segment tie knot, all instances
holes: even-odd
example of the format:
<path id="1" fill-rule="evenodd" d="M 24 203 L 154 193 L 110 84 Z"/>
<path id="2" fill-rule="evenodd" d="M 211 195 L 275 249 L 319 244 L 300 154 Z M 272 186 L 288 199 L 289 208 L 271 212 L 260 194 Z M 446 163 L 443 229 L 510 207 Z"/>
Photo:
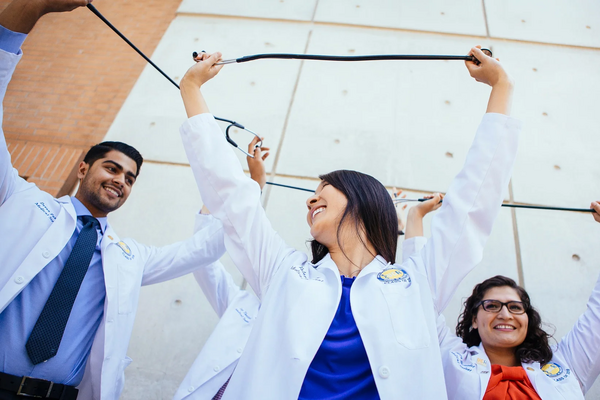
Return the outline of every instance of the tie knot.
<path id="1" fill-rule="evenodd" d="M 87 225 L 91 224 L 92 227 L 97 228 L 100 226 L 99 222 L 95 217 L 86 215 L 81 216 L 77 217 L 82 220 L 84 228 Z"/>

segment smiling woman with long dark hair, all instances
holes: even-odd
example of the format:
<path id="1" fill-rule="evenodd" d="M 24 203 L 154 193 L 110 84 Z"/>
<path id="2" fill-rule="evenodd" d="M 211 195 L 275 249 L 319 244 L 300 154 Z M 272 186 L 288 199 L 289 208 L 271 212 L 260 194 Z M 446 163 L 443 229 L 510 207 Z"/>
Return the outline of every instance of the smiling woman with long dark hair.
<path id="1" fill-rule="evenodd" d="M 435 324 L 438 310 L 443 309 L 449 299 L 445 287 L 462 278 L 461 273 L 448 276 L 446 270 L 463 269 L 465 274 L 480 261 L 483 247 L 499 210 L 515 157 L 519 123 L 508 116 L 513 88 L 512 81 L 497 61 L 484 55 L 478 47 L 470 51 L 481 63 L 466 62 L 471 76 L 493 87 L 488 107 L 462 169 L 449 190 L 441 210 L 432 227 L 432 237 L 421 255 L 396 265 L 397 221 L 394 207 L 385 187 L 373 177 L 354 171 L 335 171 L 322 176 L 314 195 L 307 199 L 307 219 L 313 239 L 311 263 L 305 253 L 289 247 L 273 229 L 261 205 L 259 187 L 246 176 L 214 120 L 199 89 L 220 70 L 218 54 L 200 56 L 181 82 L 181 92 L 189 119 L 181 128 L 185 148 L 204 202 L 215 217 L 222 221 L 225 233 L 225 243 L 230 255 L 262 302 L 255 326 L 225 393 L 223 399 L 434 399 L 444 399 L 446 394 Z"/>

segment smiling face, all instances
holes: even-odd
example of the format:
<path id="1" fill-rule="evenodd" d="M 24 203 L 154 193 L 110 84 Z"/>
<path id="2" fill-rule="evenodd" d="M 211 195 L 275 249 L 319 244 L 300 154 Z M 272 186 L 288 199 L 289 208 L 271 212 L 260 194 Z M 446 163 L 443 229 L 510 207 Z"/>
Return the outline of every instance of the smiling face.
<path id="1" fill-rule="evenodd" d="M 337 238 L 338 226 L 346 208 L 348 202 L 343 193 L 326 182 L 322 181 L 316 190 L 314 195 L 308 198 L 306 203 L 308 208 L 307 219 L 312 237 L 320 243 L 327 247 L 333 246 L 337 245 Z"/>
<path id="2" fill-rule="evenodd" d="M 508 310 L 506 306 L 502 307 L 500 312 L 496 313 L 485 311 L 482 306 L 479 306 L 472 323 L 473 328 L 478 330 L 479 335 L 483 344 L 485 349 L 500 349 L 515 348 L 524 342 L 527 334 L 529 319 L 527 313 L 519 315 L 511 314 Z M 485 293 L 482 300 L 494 299 L 504 303 L 511 301 L 521 301 L 520 295 L 514 289 L 506 286 L 492 287 Z"/>
<path id="3" fill-rule="evenodd" d="M 124 204 L 130 193 L 132 187 L 135 182 L 137 173 L 137 166 L 135 161 L 120 151 L 112 150 L 105 154 L 102 158 L 96 160 L 90 165 L 84 162 L 79 165 L 78 176 L 80 180 L 80 186 L 75 197 L 82 202 L 95 217 L 104 217 L 110 212 L 114 211 Z"/>

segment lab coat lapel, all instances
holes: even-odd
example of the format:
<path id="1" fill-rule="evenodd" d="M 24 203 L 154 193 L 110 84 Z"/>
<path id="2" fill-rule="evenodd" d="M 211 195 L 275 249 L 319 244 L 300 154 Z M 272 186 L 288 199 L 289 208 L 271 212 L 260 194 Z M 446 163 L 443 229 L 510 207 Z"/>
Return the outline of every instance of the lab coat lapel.
<path id="1" fill-rule="evenodd" d="M 101 249 L 103 268 L 105 280 L 106 296 L 107 304 L 116 304 L 112 298 L 115 293 L 116 295 L 116 290 L 111 290 L 111 288 L 116 289 L 118 284 L 118 272 L 115 263 L 111 262 L 111 254 L 107 251 L 110 245 L 118 243 L 120 239 L 108 223 L 104 233 L 101 245 Z"/>
<path id="2" fill-rule="evenodd" d="M 63 249 L 71 237 L 75 229 L 76 221 L 76 213 L 68 195 L 56 200 L 62 205 L 56 218 L 49 227 L 47 231 L 20 265 L 11 278 L 11 281 L 20 281 L 20 285 L 5 285 L 0 292 L 0 313 L 23 289 L 52 259 L 50 258 L 45 258 L 51 249 L 55 256 Z"/>
<path id="3" fill-rule="evenodd" d="M 480 383 L 480 400 L 483 399 L 488 386 L 491 374 L 491 364 L 483 347 L 482 343 L 473 351 L 472 360 L 475 363 L 479 377 Z"/>
<path id="4" fill-rule="evenodd" d="M 538 394 L 542 399 L 549 398 L 557 398 L 564 399 L 565 397 L 558 389 L 556 385 L 554 385 L 551 379 L 547 379 L 544 373 L 541 369 L 540 363 L 536 362 L 532 363 L 521 363 L 526 372 L 531 383 Z"/>

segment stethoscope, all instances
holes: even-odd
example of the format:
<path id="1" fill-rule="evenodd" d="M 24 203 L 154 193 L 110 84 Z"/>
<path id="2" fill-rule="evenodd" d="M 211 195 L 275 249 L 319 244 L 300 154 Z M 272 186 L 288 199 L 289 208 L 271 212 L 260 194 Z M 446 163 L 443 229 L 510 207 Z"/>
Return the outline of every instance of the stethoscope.
<path id="1" fill-rule="evenodd" d="M 343 61 L 347 62 L 362 61 L 405 60 L 461 60 L 479 63 L 475 57 L 470 55 L 465 56 L 449 55 L 370 55 L 348 56 L 317 55 L 305 54 L 271 53 L 269 54 L 259 54 L 224 60 L 217 63 L 219 65 L 247 62 L 262 59 L 292 59 L 326 61 Z M 180 86 L 153 62 L 99 12 L 91 3 L 86 6 L 134 50 L 179 90 Z M 229 130 L 234 127 L 247 131 L 260 140 L 254 147 L 262 147 L 262 138 L 256 133 L 235 121 L 214 116 L 215 119 L 229 124 L 225 131 L 226 141 L 250 158 L 255 157 L 241 148 L 229 135 Z M 502 207 L 579 212 L 596 212 L 592 209 L 538 206 L 508 203 L 503 203 Z M 310 189 L 271 182 L 265 182 L 270 185 L 312 193 L 316 192 Z M 425 198 L 414 199 L 398 198 L 393 201 L 397 204 L 407 202 L 421 202 L 429 200 Z M 487 49 L 480 49 L 488 56 L 492 57 L 492 52 Z M 196 58 L 199 53 L 195 52 L 191 55 Z"/>

